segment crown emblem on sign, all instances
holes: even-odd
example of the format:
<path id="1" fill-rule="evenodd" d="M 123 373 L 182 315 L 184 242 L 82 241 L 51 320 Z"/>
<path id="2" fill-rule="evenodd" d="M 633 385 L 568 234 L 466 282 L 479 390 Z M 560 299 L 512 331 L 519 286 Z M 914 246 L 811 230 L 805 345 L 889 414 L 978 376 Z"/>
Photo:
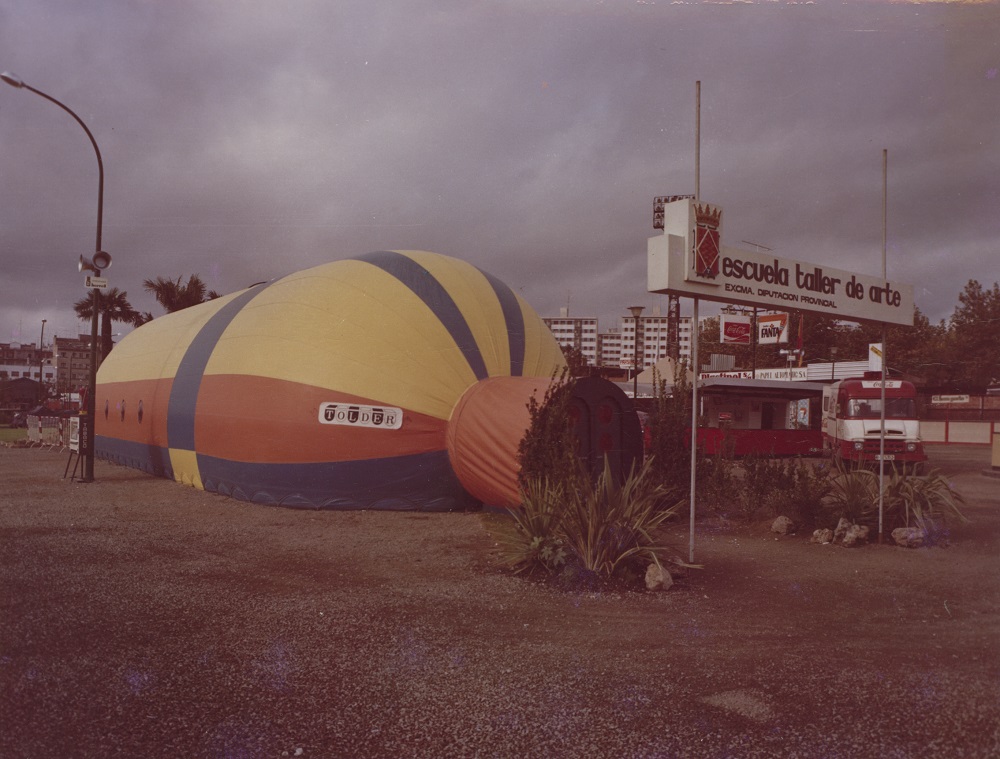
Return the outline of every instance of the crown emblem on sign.
<path id="1" fill-rule="evenodd" d="M 707 204 L 703 205 L 695 204 L 694 208 L 697 225 L 709 226 L 717 229 L 721 223 L 721 209 L 717 207 L 713 207 Z"/>

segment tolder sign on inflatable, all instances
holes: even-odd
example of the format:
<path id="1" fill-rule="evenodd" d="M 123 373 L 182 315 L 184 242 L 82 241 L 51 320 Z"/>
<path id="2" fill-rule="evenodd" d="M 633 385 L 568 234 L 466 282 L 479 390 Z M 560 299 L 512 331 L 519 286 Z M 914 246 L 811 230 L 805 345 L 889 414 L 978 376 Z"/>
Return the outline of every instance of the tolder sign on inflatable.
<path id="1" fill-rule="evenodd" d="M 648 239 L 648 291 L 778 309 L 794 309 L 822 313 L 847 320 L 877 322 L 912 326 L 914 311 L 913 286 L 879 278 L 774 256 L 770 254 L 720 245 L 722 226 L 722 208 L 685 198 L 663 205 L 663 235 Z"/>

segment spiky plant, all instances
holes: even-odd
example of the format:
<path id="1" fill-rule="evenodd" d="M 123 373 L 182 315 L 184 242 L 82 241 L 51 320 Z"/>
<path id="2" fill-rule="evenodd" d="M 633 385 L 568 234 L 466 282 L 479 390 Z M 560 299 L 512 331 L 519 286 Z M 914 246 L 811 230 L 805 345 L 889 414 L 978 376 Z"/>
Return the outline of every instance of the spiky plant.
<path id="1" fill-rule="evenodd" d="M 659 563 L 660 554 L 668 548 L 659 543 L 655 533 L 662 524 L 676 514 L 681 502 L 668 509 L 660 508 L 665 488 L 653 481 L 649 459 L 637 471 L 633 470 L 623 483 L 619 484 L 606 459 L 604 469 L 592 487 L 578 492 L 566 500 L 566 509 L 561 521 L 561 535 L 570 561 L 584 570 L 610 577 L 628 564 L 641 559 Z"/>
<path id="2" fill-rule="evenodd" d="M 562 544 L 560 523 L 566 495 L 565 487 L 560 483 L 541 478 L 531 478 L 521 488 L 521 504 L 519 508 L 509 510 L 510 520 L 501 524 L 497 534 L 502 561 L 518 573 L 541 568 L 550 572 L 559 568 L 565 563 L 566 553 Z"/>
<path id="3" fill-rule="evenodd" d="M 894 471 L 884 485 L 883 494 L 884 516 L 889 527 L 916 526 L 929 535 L 935 535 L 945 524 L 969 522 L 960 509 L 966 504 L 961 494 L 954 490 L 938 470 L 932 470 L 925 475 L 921 476 Z"/>
<path id="4" fill-rule="evenodd" d="M 830 489 L 823 503 L 824 508 L 833 519 L 845 518 L 852 523 L 872 525 L 877 521 L 877 508 L 879 488 L 877 476 L 870 470 L 859 467 L 850 468 L 837 459 L 836 472 L 830 479 Z"/>

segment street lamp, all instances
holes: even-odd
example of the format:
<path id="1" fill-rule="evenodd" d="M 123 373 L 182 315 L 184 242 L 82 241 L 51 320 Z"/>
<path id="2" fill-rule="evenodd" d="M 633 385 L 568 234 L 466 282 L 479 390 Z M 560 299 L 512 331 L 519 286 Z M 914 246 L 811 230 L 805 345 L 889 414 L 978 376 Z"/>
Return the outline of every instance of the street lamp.
<path id="1" fill-rule="evenodd" d="M 633 399 L 637 402 L 637 381 L 639 369 L 638 342 L 639 344 L 639 322 L 640 316 L 645 307 L 641 306 L 632 306 L 627 309 L 632 313 L 635 325 L 633 360 L 633 369 L 634 373 L 633 378 Z"/>
<path id="2" fill-rule="evenodd" d="M 55 104 L 68 113 L 83 129 L 92 143 L 97 157 L 99 176 L 95 253 L 92 260 L 80 255 L 79 270 L 93 272 L 96 276 L 100 276 L 101 270 L 111 265 L 111 257 L 102 248 L 104 175 L 103 162 L 99 148 L 90 130 L 79 116 L 64 104 L 45 93 L 28 85 L 19 77 L 9 72 L 3 72 L 0 77 L 6 83 L 17 89 L 26 89 Z M 99 294 L 96 286 L 92 291 L 92 306 L 90 364 L 88 394 L 85 414 L 81 418 L 81 424 L 85 424 L 85 429 L 81 430 L 81 441 L 84 446 L 84 465 L 82 482 L 94 482 L 94 474 L 96 395 L 97 345 Z"/>
<path id="3" fill-rule="evenodd" d="M 44 331 L 47 320 L 43 318 L 41 325 L 41 334 L 40 336 L 38 356 L 39 362 L 39 384 L 38 401 L 40 406 L 42 401 L 44 380 L 43 359 L 43 352 Z"/>

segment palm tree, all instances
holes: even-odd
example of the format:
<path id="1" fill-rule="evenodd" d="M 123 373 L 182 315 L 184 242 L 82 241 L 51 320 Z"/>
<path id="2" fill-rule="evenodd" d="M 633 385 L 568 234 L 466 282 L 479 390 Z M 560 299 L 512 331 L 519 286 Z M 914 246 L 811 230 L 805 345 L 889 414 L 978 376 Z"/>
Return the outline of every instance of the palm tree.
<path id="1" fill-rule="evenodd" d="M 117 322 L 137 326 L 143 323 L 143 316 L 134 309 L 128 300 L 126 291 L 121 291 L 117 288 L 112 288 L 104 292 L 96 291 L 97 297 L 98 313 L 101 319 L 101 361 L 109 354 L 113 347 L 112 322 Z M 74 304 L 74 309 L 81 320 L 86 321 L 92 319 L 93 309 L 93 296 L 89 295 Z"/>
<path id="2" fill-rule="evenodd" d="M 208 291 L 204 282 L 196 274 L 190 276 L 186 284 L 182 283 L 182 277 L 173 280 L 159 276 L 155 279 L 144 279 L 143 286 L 146 292 L 153 294 L 159 304 L 164 308 L 167 313 L 171 313 L 220 297 L 216 291 L 212 290 Z M 145 322 L 152 318 L 151 314 L 146 314 Z"/>

